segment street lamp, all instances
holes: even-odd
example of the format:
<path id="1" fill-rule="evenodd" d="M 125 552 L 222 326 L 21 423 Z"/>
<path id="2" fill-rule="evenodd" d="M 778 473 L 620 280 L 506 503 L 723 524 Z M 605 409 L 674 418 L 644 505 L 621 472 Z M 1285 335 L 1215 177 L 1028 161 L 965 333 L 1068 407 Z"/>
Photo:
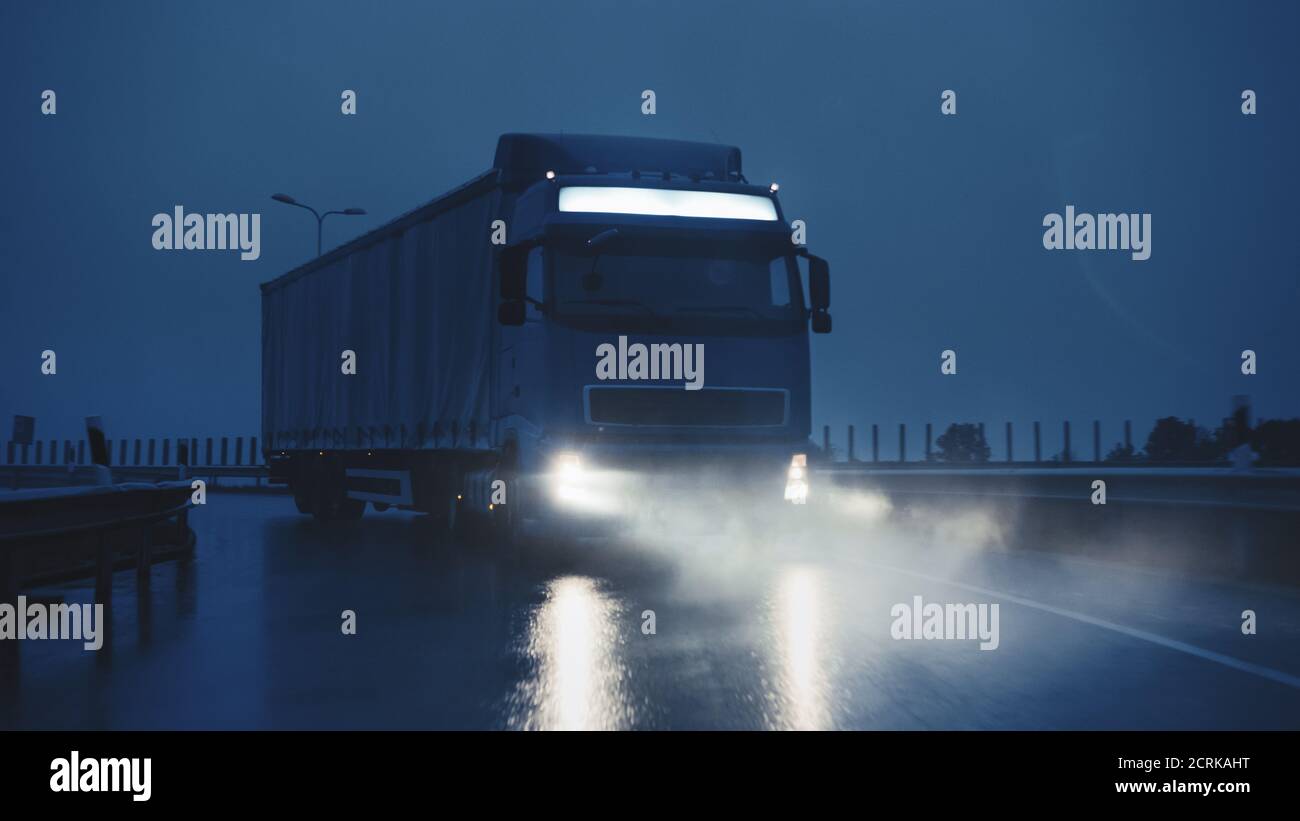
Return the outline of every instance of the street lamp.
<path id="1" fill-rule="evenodd" d="M 368 213 L 362 208 L 349 208 L 341 210 L 334 210 L 321 213 L 310 206 L 299 202 L 291 196 L 281 193 L 275 193 L 271 198 L 276 201 L 308 210 L 317 218 L 318 227 L 317 256 L 321 256 L 322 244 L 322 229 L 324 217 L 334 214 L 357 216 Z"/>

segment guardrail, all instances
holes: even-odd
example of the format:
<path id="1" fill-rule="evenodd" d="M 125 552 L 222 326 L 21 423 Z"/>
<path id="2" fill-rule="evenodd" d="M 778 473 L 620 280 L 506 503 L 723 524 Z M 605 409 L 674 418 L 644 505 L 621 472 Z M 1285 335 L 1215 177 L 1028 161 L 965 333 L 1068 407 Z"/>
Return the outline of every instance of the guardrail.
<path id="1" fill-rule="evenodd" d="M 118 567 L 135 565 L 141 601 L 147 600 L 156 542 L 187 552 L 194 547 L 194 536 L 187 523 L 191 489 L 189 482 L 178 481 L 153 484 L 140 483 L 31 489 L 0 493 L 0 601 L 16 601 L 20 586 L 34 574 L 18 560 L 39 551 L 56 554 L 60 567 L 43 566 L 45 581 L 84 575 L 79 564 L 70 560 L 93 543 L 94 602 L 105 607 L 101 629 L 111 629 L 112 577 Z M 20 641 L 0 641 L 0 664 L 5 676 L 17 676 Z M 159 524 L 173 520 L 175 526 L 158 531 Z M 135 537 L 135 549 L 130 548 L 130 538 Z M 124 541 L 129 555 L 122 555 Z"/>
<path id="2" fill-rule="evenodd" d="M 1101 421 L 1093 420 L 1091 424 L 1091 459 L 1087 458 L 1085 451 L 1075 449 L 1071 421 L 1061 422 L 1060 450 L 1044 460 L 1044 436 L 1042 423 L 1032 422 L 1032 460 L 1016 459 L 1016 438 L 1013 422 L 1004 422 L 1003 440 L 997 456 L 993 452 L 994 443 L 987 438 L 984 422 L 972 423 L 977 427 L 979 440 L 991 450 L 986 461 L 973 464 L 1030 465 L 1034 466 L 1103 463 L 1113 466 L 1191 466 L 1220 466 L 1226 464 L 1226 460 L 1215 461 L 1162 463 L 1140 458 L 1106 460 L 1103 445 Z M 841 449 L 833 442 L 829 424 L 822 427 L 821 447 L 826 460 L 833 460 L 837 453 L 847 461 L 886 465 L 916 466 L 943 463 L 935 449 L 936 440 L 934 425 L 927 422 L 923 427 L 923 447 L 917 452 L 920 458 L 909 459 L 909 443 L 915 446 L 914 436 L 910 440 L 907 423 L 898 423 L 897 428 L 897 445 L 892 455 L 881 449 L 881 424 L 869 425 L 869 438 L 859 458 L 856 425 L 846 425 L 845 448 Z M 1132 421 L 1123 422 L 1123 441 L 1114 443 L 1132 455 L 1142 448 L 1134 449 Z M 1234 423 L 1230 417 L 1223 420 L 1224 430 L 1231 429 Z M 1194 420 L 1186 421 L 1195 428 Z"/>
<path id="3" fill-rule="evenodd" d="M 1090 501 L 1096 480 L 1105 482 L 1106 504 L 1214 507 L 1300 512 L 1300 468 L 1258 468 L 1239 470 L 1223 467 L 1171 467 L 1125 466 L 1108 463 L 1077 463 L 1061 466 L 987 464 L 967 467 L 934 463 L 908 466 L 843 463 L 825 463 L 815 470 L 816 474 L 829 477 L 840 483 L 869 485 L 895 495 L 935 496 L 1004 497 Z"/>
<path id="4" fill-rule="evenodd" d="M 889 499 L 891 513 L 911 522 L 947 523 L 950 528 L 966 529 L 1001 546 L 1143 564 L 1166 570 L 1297 585 L 1300 577 L 1300 468 L 1254 468 L 1124 467 L 1111 464 L 1013 467 L 881 466 L 859 463 L 823 463 L 813 475 L 846 489 L 879 494 Z"/>
<path id="5" fill-rule="evenodd" d="M 114 483 L 133 482 L 162 482 L 180 479 L 181 468 L 185 468 L 186 478 L 206 478 L 211 485 L 216 478 L 254 479 L 258 487 L 270 476 L 265 465 L 247 466 L 165 466 L 150 466 L 109 467 Z M 61 466 L 27 465 L 0 465 L 0 488 L 15 489 L 91 485 L 99 483 L 94 466 L 73 465 Z"/>

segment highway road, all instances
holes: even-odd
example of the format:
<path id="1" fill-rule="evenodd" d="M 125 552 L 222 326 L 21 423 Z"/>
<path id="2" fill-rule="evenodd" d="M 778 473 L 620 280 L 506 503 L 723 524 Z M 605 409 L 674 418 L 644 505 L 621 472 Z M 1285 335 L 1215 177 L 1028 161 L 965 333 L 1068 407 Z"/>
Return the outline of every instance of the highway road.
<path id="1" fill-rule="evenodd" d="M 1016 525 L 979 512 L 887 517 L 887 502 L 866 492 L 838 491 L 832 505 L 797 512 L 772 506 L 754 512 L 700 497 L 620 537 L 553 542 L 516 550 L 439 535 L 423 517 L 393 511 L 326 526 L 297 514 L 288 496 L 217 491 L 190 518 L 199 540 L 193 560 L 158 564 L 147 600 L 138 598 L 133 570 L 115 575 L 112 649 L 88 653 L 76 642 L 25 641 L 19 690 L 8 694 L 0 720 L 7 728 L 535 728 L 1058 729 L 1300 728 L 1300 590 L 1243 584 L 999 546 L 998 533 Z M 996 649 L 969 638 L 905 639 L 894 613 L 921 604 L 998 604 Z M 86 581 L 26 593 L 88 602 L 93 588 Z M 1244 610 L 1255 611 L 1256 634 L 1242 634 Z M 341 630 L 346 610 L 355 612 L 356 635 Z"/>

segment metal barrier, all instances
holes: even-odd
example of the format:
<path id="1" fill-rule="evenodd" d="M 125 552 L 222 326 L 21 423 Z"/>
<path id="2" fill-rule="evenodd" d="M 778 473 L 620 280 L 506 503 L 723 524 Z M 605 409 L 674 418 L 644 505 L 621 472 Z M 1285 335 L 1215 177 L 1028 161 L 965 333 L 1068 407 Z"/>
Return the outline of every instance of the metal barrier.
<path id="1" fill-rule="evenodd" d="M 35 489 L 0 494 L 0 601 L 16 601 L 21 582 L 16 560 L 20 553 L 49 549 L 67 549 L 68 544 L 90 535 L 94 540 L 95 603 L 104 605 L 103 631 L 111 628 L 112 576 L 117 566 L 135 564 L 140 595 L 146 598 L 155 551 L 155 525 L 174 518 L 179 548 L 188 551 L 194 547 L 194 538 L 187 521 L 191 489 L 188 481 L 149 485 L 139 484 Z M 121 561 L 111 535 L 132 530 L 140 535 L 133 557 Z M 0 642 L 0 666 L 8 673 L 18 671 L 18 641 Z M 74 568 L 68 568 L 63 577 L 83 575 Z"/>

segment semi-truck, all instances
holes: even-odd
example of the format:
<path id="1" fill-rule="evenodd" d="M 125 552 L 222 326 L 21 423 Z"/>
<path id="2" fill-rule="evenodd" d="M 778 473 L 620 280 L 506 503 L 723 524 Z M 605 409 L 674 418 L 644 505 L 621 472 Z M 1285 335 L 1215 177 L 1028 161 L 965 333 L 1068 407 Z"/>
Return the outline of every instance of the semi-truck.
<path id="1" fill-rule="evenodd" d="M 632 137 L 510 133 L 500 136 L 492 168 L 456 189 L 262 285 L 262 439 L 272 481 L 289 485 L 298 510 L 324 520 L 359 518 L 368 506 L 422 511 L 451 527 L 482 520 L 513 535 L 536 524 L 608 521 L 656 501 L 656 488 L 687 486 L 706 467 L 750 486 L 755 504 L 804 503 L 809 495 L 810 333 L 830 332 L 828 264 L 808 251 L 784 216 L 774 184 L 752 185 L 743 175 L 740 149 L 728 145 Z"/>

